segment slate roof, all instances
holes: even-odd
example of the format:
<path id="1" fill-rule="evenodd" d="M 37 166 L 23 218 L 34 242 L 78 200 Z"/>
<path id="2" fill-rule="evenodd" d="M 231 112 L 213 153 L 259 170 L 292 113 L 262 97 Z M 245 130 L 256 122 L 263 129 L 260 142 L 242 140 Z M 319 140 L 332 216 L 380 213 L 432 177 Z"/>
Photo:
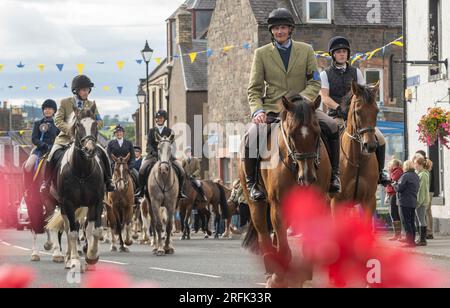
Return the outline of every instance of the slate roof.
<path id="1" fill-rule="evenodd" d="M 202 53 L 197 56 L 196 60 L 192 64 L 190 58 L 187 54 L 192 52 L 205 51 L 207 50 L 207 40 L 193 40 L 192 46 L 180 45 L 179 48 L 180 49 L 179 54 L 186 54 L 185 56 L 181 57 L 181 62 L 186 85 L 187 91 L 207 91 L 208 86 L 207 73 L 207 58 L 206 53 Z"/>

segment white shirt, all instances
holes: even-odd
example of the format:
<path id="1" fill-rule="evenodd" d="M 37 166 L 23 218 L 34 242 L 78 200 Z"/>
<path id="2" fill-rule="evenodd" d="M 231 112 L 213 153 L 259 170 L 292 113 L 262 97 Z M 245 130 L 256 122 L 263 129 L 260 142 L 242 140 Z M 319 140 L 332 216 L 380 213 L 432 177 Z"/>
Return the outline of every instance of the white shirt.
<path id="1" fill-rule="evenodd" d="M 118 142 L 120 147 L 122 147 L 124 140 L 122 137 L 121 139 L 117 139 Z"/>
<path id="2" fill-rule="evenodd" d="M 328 78 L 326 71 L 322 71 L 320 75 L 321 81 L 321 88 L 324 89 L 329 89 L 330 88 Z M 365 78 L 364 77 L 360 69 L 358 67 L 357 70 L 357 83 L 362 86 L 365 86 L 366 84 Z"/>
<path id="3" fill-rule="evenodd" d="M 162 126 L 156 125 L 158 126 L 156 126 L 158 130 L 160 135 L 161 135 L 165 126 L 164 125 Z"/>

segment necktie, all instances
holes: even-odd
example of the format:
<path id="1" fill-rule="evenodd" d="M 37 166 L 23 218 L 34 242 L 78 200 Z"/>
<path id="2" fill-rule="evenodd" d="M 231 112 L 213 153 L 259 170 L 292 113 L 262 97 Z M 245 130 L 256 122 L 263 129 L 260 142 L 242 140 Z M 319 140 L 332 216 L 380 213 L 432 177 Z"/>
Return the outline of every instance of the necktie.
<path id="1" fill-rule="evenodd" d="M 78 101 L 78 109 L 82 109 L 82 101 Z"/>

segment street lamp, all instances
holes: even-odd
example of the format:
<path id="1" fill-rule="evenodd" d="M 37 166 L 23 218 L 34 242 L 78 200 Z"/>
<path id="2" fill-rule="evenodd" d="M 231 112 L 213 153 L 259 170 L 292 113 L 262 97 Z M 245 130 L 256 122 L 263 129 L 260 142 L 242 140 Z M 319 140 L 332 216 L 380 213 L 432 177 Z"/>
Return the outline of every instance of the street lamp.
<path id="1" fill-rule="evenodd" d="M 146 92 L 147 98 L 146 103 L 146 114 L 149 115 L 148 109 L 149 107 L 149 79 L 148 81 L 149 73 L 149 63 L 151 59 L 153 54 L 153 50 L 149 47 L 148 41 L 146 41 L 144 49 L 141 51 L 142 57 L 144 61 L 146 64 Z M 149 129 L 149 122 L 147 119 L 145 125 L 146 133 Z M 154 112 L 154 106 L 152 106 L 152 112 Z"/>
<path id="2" fill-rule="evenodd" d="M 146 93 L 141 89 L 143 88 L 139 87 L 139 90 L 136 96 L 137 96 L 138 103 L 141 105 L 145 104 L 146 102 L 146 97 L 147 99 Z"/>

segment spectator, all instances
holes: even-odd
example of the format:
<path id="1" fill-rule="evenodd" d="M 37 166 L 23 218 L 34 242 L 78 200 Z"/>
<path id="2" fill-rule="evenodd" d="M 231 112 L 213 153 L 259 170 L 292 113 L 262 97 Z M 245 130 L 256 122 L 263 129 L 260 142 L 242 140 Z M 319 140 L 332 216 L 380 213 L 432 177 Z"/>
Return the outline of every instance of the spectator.
<path id="1" fill-rule="evenodd" d="M 419 189 L 417 197 L 416 220 L 416 226 L 420 226 L 420 240 L 416 243 L 418 247 L 419 246 L 427 246 L 426 236 L 427 238 L 427 231 L 426 210 L 430 200 L 429 187 L 429 167 L 427 164 L 427 160 L 421 155 L 419 154 L 414 157 L 414 165 L 417 173 L 419 177 Z"/>
<path id="2" fill-rule="evenodd" d="M 421 155 L 425 158 L 427 167 L 428 172 L 429 170 L 430 180 L 430 186 L 429 190 L 430 196 L 430 200 L 426 208 L 427 231 L 427 240 L 431 240 L 434 239 L 433 230 L 433 226 L 432 205 L 432 200 L 434 196 L 435 189 L 434 184 L 433 171 L 432 173 L 433 163 L 430 159 L 428 159 L 426 154 L 424 151 L 420 150 L 415 153 Z"/>
<path id="3" fill-rule="evenodd" d="M 388 203 L 390 206 L 390 213 L 393 224 L 394 234 L 389 240 L 394 241 L 400 240 L 401 236 L 401 232 L 402 226 L 400 214 L 399 209 L 397 204 L 397 200 L 396 193 L 391 183 L 386 188 L 386 192 L 388 196 Z M 393 159 L 389 164 L 389 176 L 392 182 L 398 182 L 401 176 L 403 175 L 403 171 L 401 167 L 401 163 L 398 159 Z"/>
<path id="4" fill-rule="evenodd" d="M 398 182 L 394 182 L 393 186 L 397 194 L 397 204 L 400 208 L 400 212 L 403 217 L 404 226 L 406 233 L 406 242 L 405 247 L 415 247 L 415 235 L 416 231 L 415 226 L 415 211 L 417 204 L 417 196 L 419 189 L 419 177 L 416 173 L 414 167 L 414 163 L 410 160 L 404 162 L 403 168 L 404 174 L 400 178 Z"/>

